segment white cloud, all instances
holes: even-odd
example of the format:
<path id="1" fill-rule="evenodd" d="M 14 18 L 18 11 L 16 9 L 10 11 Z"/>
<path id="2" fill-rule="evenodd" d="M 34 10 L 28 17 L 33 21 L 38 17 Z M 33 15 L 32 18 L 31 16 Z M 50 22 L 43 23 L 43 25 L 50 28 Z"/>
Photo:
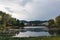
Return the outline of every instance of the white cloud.
<path id="1" fill-rule="evenodd" d="M 32 20 L 42 20 L 47 19 L 54 18 L 58 15 L 60 14 L 60 0 L 0 0 L 0 10 L 6 11 L 8 13 L 12 14 L 14 18 L 15 17 L 19 19 Z"/>

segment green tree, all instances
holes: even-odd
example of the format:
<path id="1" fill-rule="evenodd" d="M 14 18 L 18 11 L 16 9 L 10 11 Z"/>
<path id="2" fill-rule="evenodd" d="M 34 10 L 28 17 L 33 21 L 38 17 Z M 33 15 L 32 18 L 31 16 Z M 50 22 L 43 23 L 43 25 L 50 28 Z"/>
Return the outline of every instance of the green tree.
<path id="1" fill-rule="evenodd" d="M 51 28 L 55 27 L 55 24 L 54 19 L 50 19 L 48 22 L 48 27 Z"/>
<path id="2" fill-rule="evenodd" d="M 20 21 L 19 20 L 15 21 L 18 23 L 15 25 L 20 26 Z"/>
<path id="3" fill-rule="evenodd" d="M 57 27 L 60 27 L 60 15 L 55 18 L 55 23 Z"/>
<path id="4" fill-rule="evenodd" d="M 16 23 L 16 18 L 10 18 L 9 23 L 13 25 L 13 27 Z"/>
<path id="5" fill-rule="evenodd" d="M 55 23 L 57 27 L 57 28 L 60 28 L 60 15 L 55 18 Z M 57 31 L 56 33 L 60 35 L 60 29 L 59 29 Z"/>
<path id="6" fill-rule="evenodd" d="M 22 28 L 24 28 L 24 23 L 22 21 L 20 24 L 20 28 L 24 29 Z"/>
<path id="7" fill-rule="evenodd" d="M 20 19 L 19 21 L 17 18 L 16 23 L 17 28 L 20 28 Z"/>

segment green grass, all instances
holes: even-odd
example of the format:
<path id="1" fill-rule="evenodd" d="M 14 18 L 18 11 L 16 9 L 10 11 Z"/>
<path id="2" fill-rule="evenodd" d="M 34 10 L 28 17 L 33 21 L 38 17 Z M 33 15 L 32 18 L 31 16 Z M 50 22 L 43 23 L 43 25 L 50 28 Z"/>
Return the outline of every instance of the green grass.
<path id="1" fill-rule="evenodd" d="M 28 40 L 60 40 L 60 39 L 59 35 L 58 37 L 37 37 L 25 38 L 21 38 L 21 40 L 25 40 L 23 39 Z"/>
<path id="2" fill-rule="evenodd" d="M 0 40 L 60 40 L 60 36 L 55 36 L 57 37 L 51 36 L 53 37 L 34 37 L 24 38 L 20 38 L 8 37 L 0 37 Z"/>

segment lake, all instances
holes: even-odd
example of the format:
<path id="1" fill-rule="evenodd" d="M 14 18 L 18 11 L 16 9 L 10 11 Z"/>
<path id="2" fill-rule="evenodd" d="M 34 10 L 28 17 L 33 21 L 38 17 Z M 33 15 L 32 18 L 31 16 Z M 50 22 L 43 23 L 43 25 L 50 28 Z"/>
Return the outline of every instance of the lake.
<path id="1" fill-rule="evenodd" d="M 45 36 L 51 36 L 51 33 L 50 35 L 48 31 L 49 29 L 47 27 L 43 26 L 26 26 L 28 27 L 24 27 L 24 29 L 20 29 L 20 30 L 19 34 L 17 34 L 13 37 L 32 37 Z"/>

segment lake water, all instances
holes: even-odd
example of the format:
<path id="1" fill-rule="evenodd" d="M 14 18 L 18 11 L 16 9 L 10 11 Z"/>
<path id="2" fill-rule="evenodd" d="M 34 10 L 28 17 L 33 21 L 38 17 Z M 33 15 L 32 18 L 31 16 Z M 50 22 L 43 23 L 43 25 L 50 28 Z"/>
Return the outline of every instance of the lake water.
<path id="1" fill-rule="evenodd" d="M 24 29 L 20 29 L 20 30 L 19 34 L 17 34 L 13 37 L 32 37 L 45 36 L 51 36 L 48 31 L 45 31 L 49 29 L 48 28 L 44 26 L 26 26 L 28 27 L 24 27 Z"/>

